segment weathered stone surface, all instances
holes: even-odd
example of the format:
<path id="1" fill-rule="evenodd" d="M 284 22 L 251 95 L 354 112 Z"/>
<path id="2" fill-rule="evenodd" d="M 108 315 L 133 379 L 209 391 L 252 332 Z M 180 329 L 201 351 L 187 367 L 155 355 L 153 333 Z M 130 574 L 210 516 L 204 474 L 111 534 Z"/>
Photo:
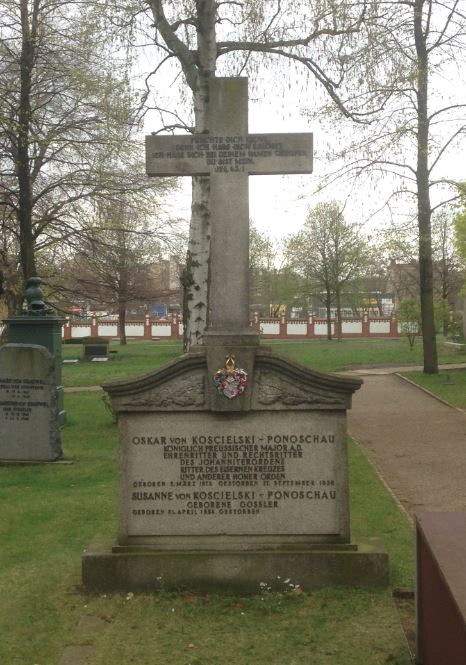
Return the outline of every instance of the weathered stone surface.
<path id="1" fill-rule="evenodd" d="M 126 382 L 114 382 L 105 386 L 118 415 L 120 448 L 119 531 L 116 545 L 93 545 L 83 556 L 83 583 L 89 590 L 158 590 L 163 579 L 163 588 L 180 588 L 241 593 L 256 593 L 260 580 L 276 586 L 277 578 L 292 577 L 304 590 L 330 585 L 382 586 L 388 584 L 388 557 L 380 543 L 373 541 L 351 543 L 349 521 L 346 434 L 346 409 L 351 405 L 351 395 L 362 384 L 359 378 L 320 374 L 258 347 L 237 347 L 239 367 L 243 364 L 242 349 L 247 350 L 247 366 L 252 368 L 249 394 L 237 411 L 228 413 L 212 410 L 208 394 L 213 377 L 208 362 L 212 349 L 184 356 L 146 376 Z M 194 391 L 199 396 L 180 400 L 180 395 Z"/>
<path id="2" fill-rule="evenodd" d="M 126 382 L 114 382 L 105 386 L 118 417 L 120 445 L 119 545 L 146 545 L 159 549 L 237 549 L 278 548 L 317 543 L 350 542 L 349 524 L 345 411 L 350 402 L 351 394 L 361 384 L 360 379 L 325 375 L 307 369 L 256 347 L 245 347 L 246 357 L 239 348 L 238 364 L 251 370 L 251 380 L 245 394 L 236 399 L 240 408 L 229 413 L 213 410 L 206 396 L 213 385 L 213 370 L 218 360 L 208 365 L 209 355 L 215 347 L 209 347 L 206 353 L 187 354 L 151 374 Z"/>
<path id="3" fill-rule="evenodd" d="M 295 551 L 278 551 L 272 548 L 267 551 L 156 551 L 140 548 L 138 552 L 113 551 L 108 541 L 96 541 L 85 551 L 82 562 L 83 582 L 86 588 L 99 592 L 114 590 L 127 591 L 145 590 L 155 592 L 160 589 L 192 590 L 201 592 L 240 593 L 257 593 L 261 591 L 260 582 L 265 583 L 275 591 L 284 591 L 283 581 L 289 579 L 305 591 L 330 586 L 381 587 L 389 585 L 388 556 L 381 542 L 375 538 L 367 538 L 360 541 L 352 547 L 342 546 L 308 547 Z"/>
<path id="4" fill-rule="evenodd" d="M 276 411 L 268 414 L 251 412 L 225 415 L 205 412 L 179 414 L 174 422 L 171 414 L 121 414 L 119 420 L 121 448 L 120 465 L 120 543 L 131 543 L 133 539 L 155 544 L 160 536 L 188 536 L 185 546 L 194 549 L 198 546 L 195 536 L 254 535 L 254 545 L 260 535 L 309 535 L 348 541 L 349 535 L 348 500 L 345 425 L 344 413 Z"/>
<path id="5" fill-rule="evenodd" d="M 208 174 L 210 178 L 210 215 L 213 223 L 210 241 L 210 260 L 209 331 L 241 335 L 249 332 L 249 251 L 248 175 L 311 173 L 313 156 L 312 133 L 264 134 L 248 134 L 248 80 L 241 77 L 229 78 L 213 77 L 210 82 L 209 133 L 168 136 L 152 135 L 146 137 L 146 165 L 148 176 L 186 176 Z"/>
<path id="6" fill-rule="evenodd" d="M 120 445 L 119 534 L 115 547 L 92 547 L 83 557 L 83 582 L 89 589 L 154 589 L 183 587 L 208 591 L 257 592 L 261 581 L 274 586 L 278 578 L 291 577 L 305 589 L 334 584 L 387 584 L 388 578 L 387 556 L 379 546 L 358 546 L 350 542 L 346 437 L 346 411 L 351 405 L 351 395 L 361 385 L 360 379 L 323 375 L 259 348 L 258 337 L 249 327 L 248 290 L 248 174 L 312 171 L 312 138 L 308 135 L 247 136 L 247 79 L 211 79 L 208 133 L 191 137 L 149 137 L 147 141 L 147 165 L 149 175 L 210 174 L 209 203 L 212 222 L 210 257 L 209 326 L 203 338 L 204 349 L 185 356 L 140 379 L 104 385 L 118 418 Z"/>
<path id="7" fill-rule="evenodd" d="M 0 348 L 0 460 L 15 461 L 54 461 L 62 456 L 59 427 L 57 398 L 54 375 L 54 358 L 45 347 L 35 345 L 9 344 Z"/>
<path id="8" fill-rule="evenodd" d="M 75 635 L 80 635 L 91 636 L 100 634 L 108 629 L 110 625 L 110 621 L 99 616 L 86 614 L 86 615 L 81 616 L 74 630 Z"/>
<path id="9" fill-rule="evenodd" d="M 95 653 L 95 646 L 91 645 L 71 645 L 66 647 L 61 659 L 60 660 L 58 665 L 86 665 Z"/>

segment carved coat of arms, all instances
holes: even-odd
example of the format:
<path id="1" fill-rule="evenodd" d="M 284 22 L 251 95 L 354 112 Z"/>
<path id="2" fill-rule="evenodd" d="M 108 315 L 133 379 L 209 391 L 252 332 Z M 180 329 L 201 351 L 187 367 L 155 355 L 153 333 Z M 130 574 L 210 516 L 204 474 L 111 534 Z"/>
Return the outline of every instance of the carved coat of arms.
<path id="1" fill-rule="evenodd" d="M 236 367 L 235 357 L 231 355 L 227 356 L 225 367 L 218 370 L 217 371 L 214 376 L 214 382 L 219 393 L 230 399 L 235 398 L 243 394 L 248 382 L 248 377 L 246 372 L 242 369 Z"/>

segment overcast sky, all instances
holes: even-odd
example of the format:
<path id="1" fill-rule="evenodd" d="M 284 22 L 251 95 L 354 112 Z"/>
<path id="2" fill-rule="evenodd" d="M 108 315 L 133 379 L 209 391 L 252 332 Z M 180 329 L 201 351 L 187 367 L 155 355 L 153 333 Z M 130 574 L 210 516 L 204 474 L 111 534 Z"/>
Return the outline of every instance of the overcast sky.
<path id="1" fill-rule="evenodd" d="M 284 95 L 282 85 L 276 85 L 273 77 L 278 76 L 276 71 L 270 79 L 262 82 L 258 93 L 250 92 L 249 109 L 249 133 L 314 132 L 314 171 L 312 175 L 254 176 L 249 177 L 250 196 L 249 200 L 250 216 L 256 227 L 277 239 L 298 231 L 304 222 L 309 207 L 320 201 L 336 199 L 345 204 L 345 216 L 352 222 L 365 223 L 366 232 L 373 234 L 380 228 L 389 224 L 391 218 L 387 209 L 380 208 L 396 185 L 393 181 L 386 179 L 377 184 L 365 182 L 356 183 L 338 181 L 321 192 L 316 192 L 320 179 L 330 167 L 324 156 L 329 147 L 336 146 L 354 129 L 348 121 L 325 126 L 318 124 L 310 125 L 302 110 L 313 106 L 312 93 L 303 94 L 299 89 L 299 81 L 290 81 L 290 90 Z M 432 108 L 437 104 L 466 103 L 466 68 L 453 63 L 440 81 L 438 97 L 432 99 Z M 466 180 L 466 141 L 462 141 L 460 148 L 453 151 L 443 161 L 437 175 L 456 180 Z M 170 201 L 174 215 L 189 220 L 190 214 L 191 190 L 190 178 L 181 178 L 181 190 Z M 165 108 L 180 108 L 174 91 L 177 86 L 170 86 L 174 75 L 166 71 L 164 78 L 152 83 L 165 96 L 159 98 Z M 146 117 L 144 133 L 161 129 L 159 116 L 150 112 Z M 403 214 L 414 210 L 414 200 L 408 197 L 398 209 Z M 414 154 L 405 156 L 414 165 Z M 445 123 L 445 132 L 450 131 L 451 125 Z M 434 203 L 439 200 L 433 192 Z"/>

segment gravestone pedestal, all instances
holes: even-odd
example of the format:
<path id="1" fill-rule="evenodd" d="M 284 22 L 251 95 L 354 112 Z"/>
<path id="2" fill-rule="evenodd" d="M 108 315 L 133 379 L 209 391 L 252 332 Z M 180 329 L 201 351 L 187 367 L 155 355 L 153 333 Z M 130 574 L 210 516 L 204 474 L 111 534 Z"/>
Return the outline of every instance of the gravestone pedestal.
<path id="1" fill-rule="evenodd" d="M 12 343 L 23 344 L 31 344 L 43 346 L 51 353 L 54 359 L 54 377 L 57 396 L 58 412 L 59 425 L 64 425 L 66 421 L 66 412 L 64 408 L 64 393 L 62 383 L 61 370 L 62 354 L 61 350 L 62 338 L 62 326 L 65 320 L 53 314 L 34 315 L 32 314 L 25 314 L 19 316 L 11 317 L 5 320 L 8 327 L 8 341 Z"/>
<path id="2" fill-rule="evenodd" d="M 119 532 L 115 545 L 96 540 L 83 556 L 83 583 L 90 590 L 184 588 L 206 591 L 259 592 L 261 581 L 275 589 L 283 589 L 283 580 L 288 578 L 305 590 L 330 585 L 368 586 L 388 584 L 388 556 L 377 539 L 354 544 L 350 538 L 347 465 L 346 410 L 350 406 L 352 393 L 361 385 L 359 379 L 326 375 L 311 371 L 261 348 L 247 349 L 245 359 L 237 347 L 237 364 L 250 368 L 250 383 L 241 396 L 230 401 L 218 392 L 208 361 L 209 348 L 187 355 L 140 379 L 104 385 L 118 416 L 120 443 Z M 218 408 L 217 395 L 229 406 L 227 411 Z"/>

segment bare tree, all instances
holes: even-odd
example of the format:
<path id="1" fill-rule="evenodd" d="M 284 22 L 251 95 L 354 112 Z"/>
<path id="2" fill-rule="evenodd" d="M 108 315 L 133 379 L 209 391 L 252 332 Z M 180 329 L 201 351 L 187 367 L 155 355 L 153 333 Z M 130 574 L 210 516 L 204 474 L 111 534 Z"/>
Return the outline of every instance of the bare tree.
<path id="1" fill-rule="evenodd" d="M 119 181 L 108 167 L 117 154 L 122 161 L 128 153 L 128 140 L 134 120 L 131 95 L 128 88 L 126 56 L 109 58 L 109 51 L 91 3 L 63 2 L 56 0 L 0 0 L 2 23 L 0 27 L 0 74 L 2 82 L 0 95 L 0 219 L 3 234 L 8 236 L 8 256 L 4 253 L 3 270 L 16 263 L 15 252 L 18 256 L 24 280 L 38 271 L 36 254 L 57 242 L 67 242 L 76 233 L 84 202 L 98 195 L 106 196 L 127 184 Z"/>
<path id="2" fill-rule="evenodd" d="M 377 40 L 371 39 L 373 22 L 378 10 L 377 3 L 361 1 L 331 0 L 315 3 L 296 0 L 225 2 L 206 0 L 175 2 L 168 0 L 147 0 L 152 12 L 155 29 L 155 43 L 160 49 L 161 59 L 152 73 L 157 74 L 164 63 L 175 61 L 181 69 L 186 83 L 192 94 L 194 119 L 191 125 L 175 115 L 171 130 L 180 128 L 197 133 L 209 132 L 209 83 L 221 66 L 222 73 L 227 71 L 236 75 L 256 70 L 260 65 L 278 57 L 302 68 L 302 72 L 318 84 L 342 113 L 362 121 L 383 104 L 388 93 L 386 88 L 375 84 L 380 72 L 371 63 L 370 53 L 378 50 Z M 193 181 L 191 229 L 185 281 L 189 319 L 186 323 L 187 346 L 200 343 L 207 323 L 209 278 L 208 267 L 210 227 L 209 194 L 209 181 L 207 177 L 194 177 Z M 361 76 L 372 83 L 363 99 L 358 81 Z M 359 85 L 357 102 L 353 104 L 348 91 L 354 85 Z"/>
<path id="3" fill-rule="evenodd" d="M 331 176 L 363 176 L 368 173 L 379 173 L 385 180 L 392 179 L 393 190 L 386 204 L 391 208 L 396 197 L 412 196 L 415 202 L 418 231 L 418 253 L 424 360 L 424 371 L 429 374 L 438 372 L 437 350 L 435 332 L 432 237 L 432 213 L 457 196 L 452 189 L 454 178 L 439 174 L 442 162 L 449 152 L 459 146 L 466 132 L 464 113 L 466 105 L 455 87 L 455 78 L 464 76 L 465 65 L 464 56 L 466 29 L 466 16 L 458 0 L 407 0 L 400 2 L 385 1 L 379 3 L 381 11 L 378 21 L 379 44 L 386 57 L 395 58 L 399 64 L 392 81 L 386 80 L 392 94 L 378 115 L 378 119 L 340 153 L 345 160 L 343 168 Z M 446 94 L 441 88 L 447 85 L 449 77 L 453 79 Z"/>
<path id="4" fill-rule="evenodd" d="M 111 201 L 98 202 L 89 216 L 74 252 L 63 259 L 54 277 L 48 282 L 55 286 L 55 298 L 59 294 L 67 299 L 78 297 L 92 303 L 105 303 L 109 308 L 118 310 L 120 329 L 120 344 L 126 344 L 125 328 L 127 309 L 130 303 L 146 302 L 162 294 L 155 292 L 149 274 L 151 265 L 160 260 L 162 252 L 170 249 L 172 242 L 176 249 L 183 232 L 176 223 L 169 224 L 157 214 L 161 192 L 145 190 L 133 198 L 126 193 Z"/>

